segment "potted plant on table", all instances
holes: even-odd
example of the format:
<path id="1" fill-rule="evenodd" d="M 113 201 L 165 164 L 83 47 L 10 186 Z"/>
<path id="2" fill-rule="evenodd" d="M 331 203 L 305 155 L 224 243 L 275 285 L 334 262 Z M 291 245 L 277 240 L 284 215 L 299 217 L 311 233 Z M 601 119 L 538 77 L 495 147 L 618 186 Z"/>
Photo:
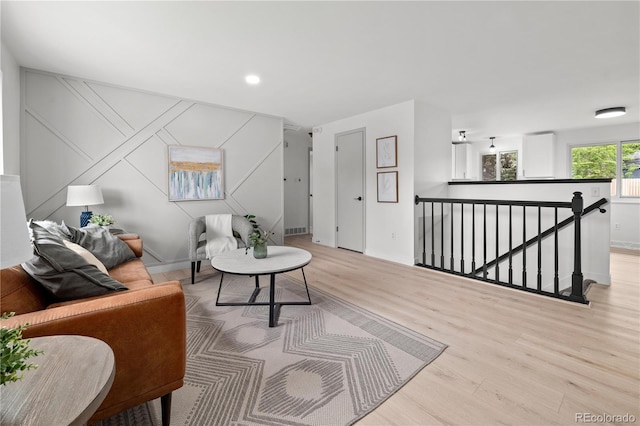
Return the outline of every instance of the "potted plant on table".
<path id="1" fill-rule="evenodd" d="M 253 247 L 253 254 L 255 258 L 260 259 L 267 257 L 267 242 L 269 238 L 274 233 L 255 229 L 249 236 L 249 247 Z"/>
<path id="2" fill-rule="evenodd" d="M 107 214 L 102 215 L 100 214 L 95 214 L 97 215 L 93 215 L 88 222 L 99 226 L 109 226 L 115 223 L 115 221 L 111 215 Z"/>
<path id="3" fill-rule="evenodd" d="M 27 362 L 28 358 L 42 354 L 44 351 L 31 349 L 29 347 L 30 340 L 22 338 L 22 332 L 26 327 L 27 324 L 12 328 L 0 327 L 0 385 L 5 385 L 11 382 L 16 382 L 22 379 L 24 373 L 20 372 L 37 368 L 38 366 L 32 363 Z M 6 319 L 14 315 L 14 312 L 2 314 L 1 318 Z"/>
<path id="4" fill-rule="evenodd" d="M 260 259 L 267 257 L 267 243 L 270 236 L 275 234 L 273 232 L 269 232 L 261 230 L 259 224 L 255 220 L 255 215 L 250 214 L 246 214 L 244 217 L 248 219 L 251 224 L 253 228 L 253 232 L 249 236 L 249 241 L 247 246 L 245 250 L 245 254 L 248 252 L 249 248 L 253 248 L 253 254 L 255 258 Z"/>

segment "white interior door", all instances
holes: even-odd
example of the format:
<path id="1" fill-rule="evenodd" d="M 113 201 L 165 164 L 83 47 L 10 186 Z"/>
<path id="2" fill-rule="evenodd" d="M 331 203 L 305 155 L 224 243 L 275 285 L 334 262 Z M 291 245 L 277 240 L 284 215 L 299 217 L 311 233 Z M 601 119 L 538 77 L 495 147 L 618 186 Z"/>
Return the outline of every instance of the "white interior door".
<path id="1" fill-rule="evenodd" d="M 364 168 L 364 143 L 365 139 L 364 128 L 336 135 L 337 193 L 337 246 L 343 248 L 363 253 L 364 241 L 364 178 L 363 174 Z"/>

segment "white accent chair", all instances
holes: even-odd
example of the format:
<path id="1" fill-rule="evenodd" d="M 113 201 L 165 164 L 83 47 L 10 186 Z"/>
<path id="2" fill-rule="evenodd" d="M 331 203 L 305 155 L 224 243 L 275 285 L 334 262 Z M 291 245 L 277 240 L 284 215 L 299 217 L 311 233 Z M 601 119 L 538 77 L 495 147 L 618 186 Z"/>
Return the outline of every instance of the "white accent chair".
<path id="1" fill-rule="evenodd" d="M 191 281 L 193 285 L 195 281 L 195 272 L 200 272 L 201 261 L 207 259 L 206 254 L 206 225 L 205 216 L 193 218 L 189 225 L 188 239 L 189 258 L 191 262 Z M 254 230 L 252 223 L 245 217 L 241 215 L 232 215 L 232 229 L 235 237 L 238 242 L 238 247 L 243 248 L 249 246 L 249 236 Z"/>

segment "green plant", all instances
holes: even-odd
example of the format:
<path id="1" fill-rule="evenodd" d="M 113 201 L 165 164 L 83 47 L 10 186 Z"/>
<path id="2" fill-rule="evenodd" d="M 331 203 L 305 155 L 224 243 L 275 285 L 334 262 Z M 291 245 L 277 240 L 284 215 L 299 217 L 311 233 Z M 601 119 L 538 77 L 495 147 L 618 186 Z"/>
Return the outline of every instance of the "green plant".
<path id="1" fill-rule="evenodd" d="M 243 217 L 247 218 L 252 225 L 254 230 L 255 231 L 260 229 L 259 226 L 255 220 L 255 218 L 256 216 L 251 214 L 247 214 Z"/>
<path id="2" fill-rule="evenodd" d="M 253 232 L 249 236 L 249 243 L 245 250 L 245 254 L 247 253 L 249 248 L 255 247 L 257 245 L 262 245 L 266 244 L 270 236 L 275 234 L 273 232 L 269 232 L 261 230 L 259 224 L 255 220 L 256 215 L 248 214 L 243 217 L 247 218 L 253 227 Z"/>
<path id="3" fill-rule="evenodd" d="M 23 371 L 34 369 L 38 367 L 36 364 L 28 363 L 27 359 L 43 353 L 43 351 L 30 349 L 29 346 L 30 340 L 26 339 L 22 339 L 22 332 L 30 323 L 14 328 L 10 328 L 0 327 L 0 385 L 4 385 L 10 382 L 15 382 L 23 378 Z M 1 319 L 6 319 L 14 315 L 15 313 L 2 313 Z"/>
<path id="4" fill-rule="evenodd" d="M 101 226 L 105 226 L 110 225 L 115 223 L 115 221 L 111 215 L 105 214 L 106 215 L 95 214 L 97 215 L 92 215 L 92 216 L 89 221 L 90 223 L 95 224 Z"/>

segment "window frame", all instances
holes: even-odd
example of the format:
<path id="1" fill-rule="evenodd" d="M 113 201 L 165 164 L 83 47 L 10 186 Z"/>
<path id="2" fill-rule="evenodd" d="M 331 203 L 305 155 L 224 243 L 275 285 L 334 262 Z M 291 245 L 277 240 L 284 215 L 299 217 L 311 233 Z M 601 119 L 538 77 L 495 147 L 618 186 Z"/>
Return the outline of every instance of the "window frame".
<path id="1" fill-rule="evenodd" d="M 640 139 L 629 139 L 625 140 L 618 140 L 602 142 L 578 143 L 568 145 L 567 161 L 568 167 L 568 176 L 573 177 L 573 163 L 572 161 L 573 157 L 572 152 L 573 148 L 591 147 L 595 146 L 610 145 L 616 145 L 616 171 L 615 184 L 615 195 L 610 196 L 612 200 L 620 200 L 640 202 L 640 196 L 622 195 L 622 145 L 626 143 L 631 143 L 635 142 L 640 143 Z"/>
<path id="2" fill-rule="evenodd" d="M 479 153 L 479 160 L 480 164 L 479 169 L 480 180 L 484 182 L 498 182 L 502 181 L 502 175 L 501 154 L 508 153 L 516 153 L 516 176 L 514 180 L 518 180 L 520 169 L 520 153 L 518 149 L 510 149 L 502 151 L 497 151 L 493 153 L 486 151 Z M 495 180 L 484 180 L 483 165 L 484 167 L 483 158 L 486 156 L 495 156 Z"/>

